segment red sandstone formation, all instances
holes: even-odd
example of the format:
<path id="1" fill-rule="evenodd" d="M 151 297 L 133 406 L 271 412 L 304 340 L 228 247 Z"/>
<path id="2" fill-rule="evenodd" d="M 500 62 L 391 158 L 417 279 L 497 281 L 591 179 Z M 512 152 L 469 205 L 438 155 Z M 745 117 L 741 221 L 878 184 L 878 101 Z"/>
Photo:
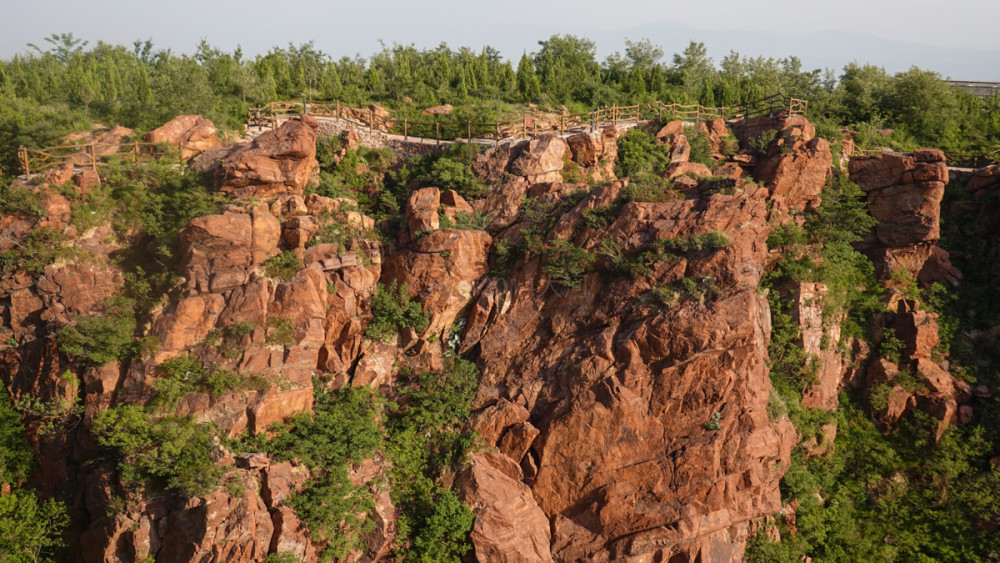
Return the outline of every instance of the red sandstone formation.
<path id="1" fill-rule="evenodd" d="M 833 162 L 828 145 L 803 118 L 745 121 L 734 133 L 745 141 L 773 128 L 779 133 L 759 162 L 745 155 L 719 163 L 711 186 L 702 180 L 714 171 L 685 161 L 683 123 L 671 122 L 656 133 L 677 155 L 666 175 L 686 185 L 684 200 L 620 203 L 628 182 L 614 180 L 617 129 L 546 137 L 488 149 L 475 159 L 473 169 L 492 189 L 483 200 L 467 201 L 454 192 L 431 186 L 411 191 L 397 242 L 382 245 L 357 236 L 316 244 L 315 236 L 334 221 L 362 233 L 376 226 L 346 201 L 302 194 L 315 166 L 316 121 L 305 117 L 236 147 L 209 150 L 191 164 L 211 171 L 217 188 L 234 199 L 222 213 L 192 219 L 181 232 L 176 250 L 178 282 L 141 331 L 159 342 L 159 349 L 128 364 L 88 369 L 75 385 L 58 376 L 69 367 L 50 337 L 52 330 L 103 313 L 104 300 L 122 287 L 122 270 L 106 257 L 116 249 L 103 230 L 78 234 L 70 223 L 69 201 L 42 186 L 48 224 L 100 259 L 48 265 L 37 280 L 22 274 L 0 279 L 0 311 L 18 345 L 0 348 L 4 381 L 15 396 L 84 397 L 79 444 L 33 438 L 44 462 L 40 478 L 50 489 L 78 481 L 78 510 L 89 515 L 78 543 L 83 561 L 131 560 L 148 553 L 160 561 L 258 561 L 282 551 L 311 563 L 322 549 L 287 500 L 311 478 L 305 466 L 254 454 L 235 457 L 220 444 L 212 454 L 242 498 L 223 487 L 198 497 L 132 494 L 125 509 L 107 517 L 118 484 L 111 464 L 70 465 L 64 460 L 92 458 L 96 448 L 87 431 L 97 413 L 119 402 L 148 403 L 158 365 L 187 353 L 221 368 L 262 375 L 264 386 L 244 393 L 189 393 L 175 411 L 216 425 L 228 436 L 257 433 L 313 406 L 312 374 L 324 374 L 329 386 L 370 385 L 391 394 L 401 369 L 439 369 L 444 359 L 441 340 L 465 320 L 456 351 L 476 361 L 482 371 L 472 417 L 466 424 L 485 444 L 453 478 L 461 497 L 475 512 L 471 556 L 479 561 L 739 561 L 754 520 L 783 510 L 778 485 L 799 437 L 788 418 L 768 418 L 770 306 L 756 288 L 770 258 L 766 242 L 772 223 L 816 205 Z M 901 366 L 880 358 L 854 372 L 835 351 L 840 327 L 822 322 L 823 285 L 803 283 L 792 289 L 802 348 L 820 361 L 817 381 L 802 396 L 805 407 L 833 409 L 843 385 L 886 386 L 888 391 L 878 417 L 888 426 L 913 407 L 932 413 L 945 426 L 972 415 L 959 407 L 969 393 L 931 358 L 938 336 L 935 317 L 905 299 L 883 321 L 905 345 Z M 937 247 L 937 206 L 947 173 L 936 152 L 852 160 L 851 175 L 866 191 L 879 224 L 873 242 L 895 261 L 917 252 L 924 281 L 950 271 Z M 543 252 L 523 252 L 503 278 L 492 275 L 500 243 L 514 245 L 533 219 L 525 210 L 525 198 L 559 210 L 549 229 L 538 235 L 545 244 L 571 244 L 601 258 L 572 285 L 554 279 Z M 379 454 L 352 467 L 350 480 L 374 493 L 373 528 L 350 561 L 389 560 L 395 545 L 397 511 L 385 485 L 387 461 Z M 388 343 L 364 337 L 376 283 L 403 282 L 431 321 L 425 331 L 405 330 Z M 610 274 L 614 249 L 632 257 L 659 241 L 717 232 L 730 243 L 655 263 L 635 280 Z M 199 151 L 210 123 L 180 117 L 155 133 Z M 253 325 L 230 356 L 203 344 L 207 338 L 241 322 Z M 303 266 L 288 279 L 269 278 L 264 262 L 283 251 L 295 252 Z M 0 218 L 0 251 L 13 247 L 33 226 L 25 217 Z M 442 220 L 477 210 L 489 216 L 487 231 L 441 228 Z M 582 196 L 582 184 L 562 183 L 568 161 L 602 184 Z M 723 121 L 699 125 L 718 152 L 729 134 Z M 292 326 L 292 342 L 275 343 L 269 319 L 282 319 Z M 812 456 L 827 448 L 837 428 L 826 427 L 826 439 L 803 444 Z M 918 392 L 895 383 L 906 368 L 926 387 Z M 616 217 L 597 227 L 586 217 L 621 204 Z M 663 288 L 685 288 L 670 300 Z M 61 170 L 48 181 L 69 180 Z"/>
<path id="2" fill-rule="evenodd" d="M 192 168 L 209 171 L 219 190 L 237 197 L 265 197 L 288 193 L 301 195 L 312 176 L 316 165 L 315 152 L 318 122 L 309 115 L 298 118 L 287 120 L 279 128 L 268 131 L 245 143 L 217 150 L 211 150 L 194 159 Z"/>
<path id="3" fill-rule="evenodd" d="M 161 126 L 148 132 L 143 139 L 148 142 L 157 143 L 165 142 L 175 145 L 180 145 L 182 159 L 187 160 L 196 155 L 219 146 L 221 142 L 216 135 L 216 129 L 213 123 L 209 120 L 196 115 L 181 115 Z"/>
<path id="4" fill-rule="evenodd" d="M 935 245 L 940 236 L 940 204 L 949 176 L 942 151 L 934 149 L 920 149 L 910 154 L 890 153 L 867 157 L 852 157 L 849 166 L 851 179 L 867 193 L 870 212 L 878 222 L 874 235 L 865 245 L 866 252 L 872 256 L 882 277 L 888 277 L 891 272 L 906 271 L 927 285 L 944 279 L 956 284 L 962 275 L 951 266 L 947 253 Z"/>

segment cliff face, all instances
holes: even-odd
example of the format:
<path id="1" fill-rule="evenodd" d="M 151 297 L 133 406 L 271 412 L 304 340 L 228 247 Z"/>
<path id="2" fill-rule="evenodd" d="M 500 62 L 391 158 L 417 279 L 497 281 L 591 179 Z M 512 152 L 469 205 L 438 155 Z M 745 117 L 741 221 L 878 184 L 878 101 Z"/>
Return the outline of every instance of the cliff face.
<path id="1" fill-rule="evenodd" d="M 312 562 L 329 542 L 313 535 L 287 500 L 311 478 L 303 462 L 279 462 L 266 454 L 235 454 L 221 439 L 265 434 L 271 425 L 315 408 L 314 377 L 328 389 L 368 386 L 395 397 L 397 376 L 409 370 L 440 370 L 449 346 L 481 369 L 467 430 L 476 430 L 482 444 L 450 481 L 477 516 L 470 537 L 478 561 L 740 561 L 751 521 L 782 510 L 778 486 L 798 437 L 789 419 L 769 416 L 771 312 L 757 285 L 770 258 L 766 242 L 773 225 L 796 220 L 795 214 L 817 205 L 832 162 L 829 147 L 802 118 L 742 124 L 750 138 L 771 127 L 779 133 L 759 161 L 746 155 L 722 156 L 729 132 L 720 120 L 703 128 L 717 154 L 714 176 L 698 177 L 679 124 L 659 137 L 672 146 L 675 197 L 636 198 L 636 185 L 613 176 L 620 130 L 547 138 L 489 149 L 472 163 L 472 170 L 493 186 L 485 197 L 470 202 L 454 192 L 427 186 L 408 195 L 405 225 L 390 244 L 367 239 L 376 224 L 350 201 L 302 195 L 315 161 L 315 122 L 304 118 L 243 146 L 214 149 L 194 162 L 226 197 L 220 213 L 192 218 L 179 232 L 173 282 L 134 333 L 158 344 L 133 357 L 95 367 L 61 350 L 57 335 L 68 326 L 109 315 L 107 303 L 125 283 L 125 265 L 113 258 L 123 245 L 104 224 L 82 231 L 71 221 L 70 202 L 49 183 L 30 187 L 43 201 L 43 217 L 3 216 L 1 252 L 26 245 L 28 233 L 43 226 L 61 233 L 88 256 L 68 255 L 33 272 L 8 266 L 0 283 L 0 309 L 6 329 L 0 376 L 13 397 L 62 405 L 55 412 L 29 414 L 29 439 L 41 460 L 34 482 L 49 495 L 61 491 L 72 503 L 81 561 L 131 561 L 151 555 L 157 561 L 256 561 L 282 551 Z M 217 393 L 194 387 L 177 399 L 170 413 L 219 428 L 210 456 L 226 473 L 224 485 L 201 495 L 161 494 L 128 486 L 94 440 L 97 415 L 115 405 L 156 403 L 165 364 L 190 357 L 219 370 L 254 376 L 254 386 Z M 885 224 L 935 198 L 937 164 L 921 152 L 882 181 L 873 164 L 852 164 L 852 176 L 871 192 L 873 214 Z M 368 462 L 351 465 L 350 480 L 373 493 L 364 543 L 348 559 L 377 560 L 391 556 L 399 513 L 384 482 L 390 464 L 378 452 Z M 367 337 L 377 285 L 404 284 L 428 318 L 426 329 L 405 328 L 383 342 Z M 899 229 L 877 229 L 878 242 L 896 249 L 933 240 L 938 226 L 922 219 L 904 241 Z M 896 332 L 914 337 L 913 361 L 921 363 L 924 317 L 901 303 Z M 839 362 L 815 391 L 817 407 L 834 397 L 845 372 Z M 902 181 L 918 182 L 921 200 L 902 210 L 892 187 Z M 476 212 L 486 217 L 480 229 L 442 227 Z M 274 272 L 274 259 L 295 255 L 286 274 Z M 804 298 L 800 322 L 808 329 L 811 299 Z M 572 167 L 595 184 L 567 182 Z M 42 427 L 56 419 L 65 431 L 48 433 Z"/>

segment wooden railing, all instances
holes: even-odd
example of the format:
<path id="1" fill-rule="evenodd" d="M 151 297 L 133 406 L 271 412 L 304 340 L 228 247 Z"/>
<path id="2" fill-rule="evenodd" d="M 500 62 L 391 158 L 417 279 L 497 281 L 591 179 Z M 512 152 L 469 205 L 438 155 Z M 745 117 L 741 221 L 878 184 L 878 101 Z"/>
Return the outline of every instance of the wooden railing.
<path id="1" fill-rule="evenodd" d="M 950 167 L 967 168 L 981 168 L 992 165 L 1000 164 L 1000 148 L 991 152 L 983 154 L 974 154 L 944 153 L 946 165 Z M 874 156 L 894 152 L 890 147 L 863 148 L 855 146 L 847 157 L 860 156 Z"/>
<path id="2" fill-rule="evenodd" d="M 584 129 L 594 130 L 607 124 L 616 125 L 621 122 L 637 122 L 666 118 L 699 121 L 719 118 L 728 119 L 743 119 L 765 115 L 803 115 L 807 108 L 807 101 L 778 94 L 737 106 L 711 107 L 654 101 L 630 106 L 615 106 L 599 108 L 587 113 L 575 114 L 528 114 L 518 119 L 489 123 L 466 121 L 421 121 L 388 117 L 374 108 L 353 108 L 337 101 L 329 102 L 310 100 L 272 102 L 262 107 L 248 110 L 248 126 L 275 128 L 283 117 L 306 114 L 318 117 L 330 117 L 353 120 L 366 127 L 404 136 L 442 141 L 467 140 L 498 141 L 502 139 L 524 137 L 544 132 L 561 132 Z"/>
<path id="3" fill-rule="evenodd" d="M 1000 164 L 1000 148 L 991 152 L 984 154 L 975 155 L 951 153 L 945 153 L 946 162 L 948 166 L 962 168 L 981 168 L 992 165 Z"/>
<path id="4" fill-rule="evenodd" d="M 110 159 L 116 157 L 120 160 L 129 160 L 136 162 L 143 160 L 156 160 L 169 157 L 176 151 L 178 162 L 182 164 L 181 153 L 181 144 L 175 143 L 122 142 L 94 142 L 87 144 L 62 145 L 33 150 L 22 146 L 17 150 L 22 172 L 27 176 L 67 163 L 79 168 L 90 168 L 96 171 L 98 167 L 108 164 Z"/>

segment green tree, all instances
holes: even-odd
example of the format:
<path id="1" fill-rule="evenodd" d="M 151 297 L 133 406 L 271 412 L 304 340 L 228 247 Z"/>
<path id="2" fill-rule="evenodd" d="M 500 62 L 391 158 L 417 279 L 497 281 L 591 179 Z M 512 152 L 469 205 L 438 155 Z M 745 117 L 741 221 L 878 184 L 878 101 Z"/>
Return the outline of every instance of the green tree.
<path id="1" fill-rule="evenodd" d="M 890 78 L 883 68 L 872 65 L 859 65 L 855 61 L 844 67 L 844 71 L 840 78 L 837 91 L 840 103 L 840 111 L 843 119 L 848 123 L 854 123 L 871 122 L 878 118 L 885 109 L 884 103 L 890 92 Z"/>
<path id="2" fill-rule="evenodd" d="M 711 76 L 715 71 L 713 61 L 708 55 L 704 43 L 691 41 L 681 54 L 673 54 L 673 70 L 677 76 L 686 94 L 691 97 L 695 96 L 703 85 L 705 79 Z"/>
<path id="3" fill-rule="evenodd" d="M 20 490 L 13 490 L 10 494 L 0 495 L 0 561 L 12 563 L 32 563 L 56 561 L 55 554 L 64 544 L 62 534 L 69 524 L 69 517 L 64 505 L 52 499 L 41 501 L 30 491 Z"/>
<path id="4" fill-rule="evenodd" d="M 912 67 L 908 71 L 895 75 L 888 98 L 887 105 L 897 121 L 903 124 L 912 135 L 922 142 L 935 141 L 951 141 L 958 135 L 957 120 L 958 101 L 954 90 L 935 72 Z"/>
<path id="5" fill-rule="evenodd" d="M 536 100 L 539 96 L 541 87 L 532 61 L 525 52 L 519 62 L 516 73 L 517 83 L 517 87 L 523 100 L 528 102 Z"/>
<path id="6" fill-rule="evenodd" d="M 556 34 L 544 41 L 539 41 L 540 49 L 534 56 L 535 67 L 539 75 L 542 92 L 551 96 L 552 101 L 565 103 L 573 100 L 590 103 L 593 91 L 600 82 L 600 67 L 595 58 L 596 46 L 592 40 L 571 35 L 560 35 Z"/>
<path id="7" fill-rule="evenodd" d="M 64 64 L 81 53 L 83 49 L 89 42 L 74 37 L 73 33 L 68 33 L 56 34 L 54 33 L 43 39 L 52 46 L 45 50 L 32 43 L 27 45 L 40 54 L 47 54 L 52 56 L 59 62 Z"/>

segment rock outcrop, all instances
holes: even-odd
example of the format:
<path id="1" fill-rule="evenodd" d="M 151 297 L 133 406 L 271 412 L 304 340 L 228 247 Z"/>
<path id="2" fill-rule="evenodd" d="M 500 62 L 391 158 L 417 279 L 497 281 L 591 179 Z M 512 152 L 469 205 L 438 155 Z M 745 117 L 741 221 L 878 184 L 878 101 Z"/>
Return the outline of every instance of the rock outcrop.
<path id="1" fill-rule="evenodd" d="M 169 143 L 180 147 L 182 160 L 187 160 L 196 155 L 217 147 L 221 145 L 214 124 L 209 120 L 197 115 L 181 115 L 161 126 L 148 132 L 144 137 L 144 141 L 154 143 Z"/>
<path id="2" fill-rule="evenodd" d="M 867 194 L 870 213 L 878 221 L 873 236 L 865 241 L 864 249 L 873 259 L 881 277 L 888 278 L 893 272 L 906 272 L 928 285 L 936 281 L 948 280 L 955 283 L 962 275 L 951 266 L 947 253 L 936 244 L 940 236 L 940 205 L 949 176 L 943 153 L 935 149 L 920 149 L 910 154 L 892 153 L 852 158 L 849 163 L 850 177 Z"/>
<path id="3" fill-rule="evenodd" d="M 315 156 L 318 122 L 308 115 L 286 121 L 276 129 L 265 132 L 246 143 L 223 149 L 208 151 L 193 161 L 193 168 L 208 171 L 212 177 L 217 189 L 238 197 L 266 197 L 284 193 L 301 195 L 312 176 L 317 165 Z"/>
<path id="4" fill-rule="evenodd" d="M 816 205 L 833 163 L 829 147 L 800 116 L 746 122 L 733 131 L 744 143 L 774 127 L 778 132 L 762 157 L 725 157 L 731 139 L 722 119 L 698 125 L 714 149 L 715 169 L 687 161 L 694 140 L 679 121 L 654 132 L 671 150 L 674 162 L 664 174 L 676 188 L 653 202 L 635 198 L 627 179 L 614 178 L 618 129 L 549 136 L 489 148 L 472 160 L 472 170 L 490 189 L 484 198 L 468 202 L 455 191 L 413 186 L 404 194 L 405 216 L 378 222 L 385 237 L 368 236 L 377 226 L 349 200 L 302 194 L 315 169 L 316 121 L 304 116 L 236 147 L 212 147 L 204 120 L 185 115 L 153 133 L 201 152 L 189 166 L 208 173 L 226 203 L 217 213 L 192 219 L 181 229 L 159 301 L 146 307 L 135 329 L 142 352 L 98 367 L 80 365 L 59 351 L 56 330 L 106 313 L 106 299 L 118 295 L 129 276 L 112 256 L 121 249 L 107 225 L 76 233 L 69 197 L 42 186 L 46 224 L 95 256 L 89 261 L 62 260 L 35 271 L 0 278 L 0 315 L 5 322 L 0 375 L 15 399 L 32 396 L 84 406 L 62 442 L 42 436 L 36 419 L 30 439 L 42 458 L 40 477 L 52 492 L 73 482 L 79 558 L 85 561 L 260 561 L 280 552 L 313 563 L 332 542 L 313 535 L 293 498 L 327 469 L 251 450 L 257 439 L 282 430 L 272 425 L 321 407 L 324 396 L 347 387 L 371 386 L 391 404 L 406 404 L 397 375 L 441 373 L 454 355 L 476 363 L 481 371 L 466 431 L 476 431 L 481 442 L 467 462 L 444 471 L 433 486 L 452 487 L 475 514 L 467 558 L 479 561 L 739 561 L 755 520 L 783 510 L 779 486 L 799 437 L 788 418 L 769 416 L 771 311 L 758 286 L 772 256 L 766 243 L 772 227 Z M 916 407 L 935 415 L 944 427 L 974 414 L 960 409 L 967 393 L 932 352 L 937 342 L 936 318 L 905 299 L 877 325 L 903 342 L 900 362 L 877 358 L 855 372 L 835 352 L 840 330 L 823 324 L 823 284 L 802 283 L 788 288 L 803 350 L 820 361 L 817 380 L 802 396 L 805 408 L 834 409 L 841 388 L 867 386 L 885 428 Z M 210 459 L 226 476 L 222 485 L 188 498 L 170 490 L 157 495 L 126 484 L 113 462 L 101 460 L 92 427 L 100 412 L 121 404 L 155 407 L 165 363 L 179 359 L 244 378 L 253 385 L 211 390 L 191 383 L 168 413 L 217 430 Z M 937 154 L 919 153 L 851 163 L 880 223 L 872 239 L 897 258 L 929 245 L 920 272 L 948 260 L 932 248 L 937 236 L 935 189 L 944 180 Z M 406 548 L 388 452 L 377 449 L 368 459 L 351 459 L 346 482 L 370 495 L 365 530 L 345 560 L 385 561 Z M 377 286 L 402 285 L 429 320 L 425 330 L 393 325 L 397 337 L 379 341 L 366 336 Z M 36 225 L 30 218 L 0 218 L 0 252 L 14 248 Z M 456 227 L 465 214 L 485 216 L 483 230 Z M 828 442 L 805 445 L 809 455 L 820 455 L 837 428 L 823 428 Z M 389 409 L 373 414 L 384 425 Z M 61 170 L 50 181 L 71 179 Z"/>

